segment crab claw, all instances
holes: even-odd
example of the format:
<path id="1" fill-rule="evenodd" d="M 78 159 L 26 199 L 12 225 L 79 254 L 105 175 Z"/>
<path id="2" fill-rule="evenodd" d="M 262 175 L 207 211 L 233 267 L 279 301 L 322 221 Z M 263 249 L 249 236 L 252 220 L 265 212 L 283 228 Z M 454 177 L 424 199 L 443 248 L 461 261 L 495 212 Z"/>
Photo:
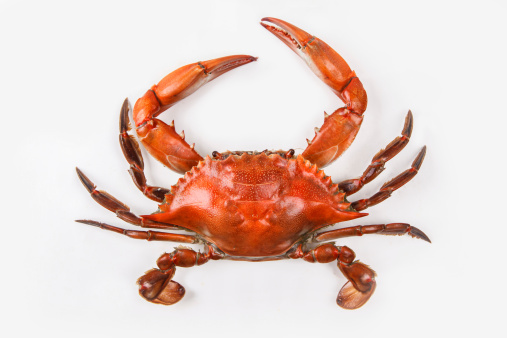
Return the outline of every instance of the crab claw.
<path id="1" fill-rule="evenodd" d="M 137 283 L 139 286 L 139 294 L 147 300 L 153 303 L 167 305 L 173 305 L 183 298 L 185 291 L 184 287 L 171 279 L 175 272 L 174 266 L 173 268 L 165 271 L 154 269 L 150 270 L 144 275 L 138 279 Z"/>
<path id="2" fill-rule="evenodd" d="M 347 104 L 348 108 L 352 110 L 358 114 L 362 114 L 366 108 L 367 100 L 366 93 L 363 88 L 361 83 L 357 78 L 354 71 L 352 71 L 346 61 L 335 51 L 330 46 L 320 39 L 289 23 L 279 19 L 266 17 L 262 19 L 261 24 L 283 42 L 304 60 L 315 74 L 325 83 Z M 268 22 L 277 26 L 275 26 L 264 23 Z"/>
<path id="3" fill-rule="evenodd" d="M 160 114 L 181 100 L 193 93 L 205 84 L 233 69 L 256 60 L 258 58 L 248 55 L 233 55 L 224 57 L 190 64 L 179 68 L 167 75 L 157 84 L 153 86 L 134 104 L 133 117 L 139 139 L 148 152 L 167 167 L 179 173 L 185 173 L 203 159 L 194 149 L 194 146 L 187 143 L 184 133 L 177 133 L 173 123 L 167 124 L 156 118 Z"/>
<path id="4" fill-rule="evenodd" d="M 332 89 L 335 94 L 345 103 L 346 107 L 340 108 L 330 115 L 325 114 L 325 121 L 321 128 L 317 128 L 315 136 L 303 153 L 303 157 L 321 168 L 327 166 L 335 160 L 350 146 L 359 130 L 367 104 L 367 96 L 361 82 L 343 58 L 327 44 L 318 38 L 291 24 L 279 19 L 271 18 L 263 18 L 260 24 L 283 42 L 304 60 L 315 74 Z"/>
<path id="5" fill-rule="evenodd" d="M 257 58 L 249 55 L 233 55 L 215 59 L 193 63 L 179 68 L 167 75 L 157 84 L 151 87 L 145 95 L 137 101 L 134 107 L 133 115 L 136 127 L 138 127 L 147 122 L 197 90 L 205 84 L 233 69 L 251 62 L 257 60 Z"/>

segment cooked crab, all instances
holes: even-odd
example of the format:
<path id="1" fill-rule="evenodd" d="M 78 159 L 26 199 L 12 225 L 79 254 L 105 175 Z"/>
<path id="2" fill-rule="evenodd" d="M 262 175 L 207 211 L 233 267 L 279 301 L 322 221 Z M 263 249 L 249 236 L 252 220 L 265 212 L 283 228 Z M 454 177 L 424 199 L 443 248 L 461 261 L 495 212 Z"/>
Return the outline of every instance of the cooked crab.
<path id="1" fill-rule="evenodd" d="M 314 73 L 344 102 L 345 106 L 326 116 L 323 124 L 305 150 L 297 156 L 292 149 L 285 151 L 236 151 L 216 152 L 203 158 L 185 140 L 185 136 L 176 132 L 173 124 L 163 123 L 157 116 L 208 82 L 228 71 L 256 60 L 250 55 L 235 55 L 186 65 L 169 74 L 137 100 L 133 110 L 133 118 L 138 139 L 149 153 L 169 168 L 184 175 L 171 189 L 148 185 L 144 172 L 144 165 L 138 142 L 132 134 L 128 115 L 130 108 L 127 98 L 121 108 L 120 121 L 120 145 L 128 162 L 133 181 L 145 196 L 159 203 L 158 211 L 150 215 L 137 216 L 124 204 L 105 192 L 96 189 L 95 185 L 77 168 L 79 178 L 96 201 L 126 222 L 143 228 L 156 229 L 147 231 L 129 230 L 90 220 L 77 221 L 138 239 L 204 244 L 205 252 L 197 252 L 190 248 L 180 247 L 170 253 L 165 253 L 157 260 L 157 266 L 138 279 L 140 295 L 150 302 L 168 305 L 178 302 L 184 295 L 185 289 L 172 279 L 176 268 L 201 265 L 211 260 L 230 260 L 259 261 L 303 258 L 307 262 L 328 263 L 334 261 L 348 280 L 339 293 L 337 303 L 343 308 L 354 309 L 363 305 L 372 295 L 376 287 L 375 272 L 366 265 L 355 260 L 355 253 L 346 246 L 338 246 L 328 241 L 346 237 L 370 234 L 397 235 L 406 234 L 430 242 L 429 238 L 420 230 L 405 223 L 378 224 L 348 227 L 326 231 L 321 230 L 334 224 L 366 216 L 362 211 L 383 201 L 417 174 L 425 155 L 425 146 L 418 154 L 411 167 L 381 187 L 379 192 L 369 198 L 348 202 L 348 198 L 381 173 L 385 163 L 401 151 L 407 144 L 411 135 L 413 120 L 411 112 L 407 114 L 401 135 L 374 156 L 370 164 L 360 177 L 336 183 L 321 169 L 334 162 L 351 144 L 359 130 L 367 104 L 367 95 L 360 80 L 338 53 L 321 40 L 282 20 L 271 18 L 263 18 L 261 24 L 305 60 Z"/>

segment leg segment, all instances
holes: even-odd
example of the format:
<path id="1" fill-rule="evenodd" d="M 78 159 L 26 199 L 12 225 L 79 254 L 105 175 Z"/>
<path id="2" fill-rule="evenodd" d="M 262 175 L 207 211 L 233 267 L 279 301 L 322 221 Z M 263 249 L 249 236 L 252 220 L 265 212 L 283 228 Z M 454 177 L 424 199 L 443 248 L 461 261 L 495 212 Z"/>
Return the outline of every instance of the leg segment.
<path id="1" fill-rule="evenodd" d="M 163 202 L 166 194 L 170 193 L 170 190 L 159 187 L 148 186 L 146 183 L 146 178 L 144 174 L 144 163 L 138 143 L 134 137 L 128 134 L 129 130 L 131 129 L 128 114 L 130 107 L 128 99 L 125 99 L 121 109 L 120 118 L 120 133 L 119 137 L 122 150 L 125 157 L 130 165 L 129 172 L 138 189 L 142 191 L 144 195 L 153 200 L 159 202 Z"/>
<path id="2" fill-rule="evenodd" d="M 402 235 L 407 234 L 412 237 L 421 239 L 431 243 L 430 239 L 421 230 L 406 223 L 392 223 L 390 224 L 382 224 L 362 226 L 356 226 L 338 229 L 315 234 L 313 240 L 317 242 L 322 242 L 346 237 L 361 236 L 367 234 L 396 235 Z"/>
<path id="3" fill-rule="evenodd" d="M 185 140 L 184 133 L 178 135 L 175 130 L 174 124 L 168 125 L 155 117 L 176 103 L 194 92 L 203 85 L 230 70 L 256 60 L 256 58 L 248 55 L 235 55 L 201 62 L 193 63 L 175 70 L 146 92 L 144 96 L 137 100 L 133 113 L 137 133 L 141 142 L 152 156 L 174 171 L 184 173 L 190 169 L 203 159 Z"/>
<path id="4" fill-rule="evenodd" d="M 340 190 L 346 193 L 348 196 L 353 194 L 360 190 L 364 185 L 370 182 L 380 174 L 384 169 L 384 164 L 396 155 L 408 144 L 411 134 L 413 126 L 413 117 L 411 111 L 409 111 L 406 117 L 404 127 L 402 131 L 402 136 L 395 139 L 384 149 L 378 152 L 373 158 L 370 165 L 369 165 L 360 178 L 346 180 L 338 184 Z"/>
<path id="5" fill-rule="evenodd" d="M 138 279 L 137 283 L 139 286 L 139 294 L 148 301 L 159 304 L 168 305 L 174 304 L 183 298 L 185 292 L 185 288 L 171 278 L 175 275 L 176 266 L 183 267 L 189 267 L 201 265 L 211 260 L 218 260 L 224 258 L 221 254 L 215 251 L 212 246 L 208 245 L 206 253 L 196 252 L 191 249 L 183 248 L 179 248 L 172 252 L 163 254 L 157 261 L 157 265 L 159 269 L 151 269 Z"/>
<path id="6" fill-rule="evenodd" d="M 95 221 L 89 220 L 75 220 L 77 222 L 98 227 L 104 230 L 107 230 L 122 234 L 135 239 L 142 239 L 150 241 L 168 241 L 193 244 L 200 242 L 197 237 L 190 235 L 168 233 L 157 231 L 145 231 L 129 230 L 122 228 L 117 227 L 103 223 Z"/>
<path id="7" fill-rule="evenodd" d="M 331 115 L 326 115 L 324 123 L 320 129 L 316 128 L 316 135 L 302 154 L 304 158 L 322 168 L 336 160 L 352 143 L 360 127 L 367 104 L 367 96 L 361 82 L 342 57 L 323 41 L 291 24 L 275 18 L 263 18 L 261 24 L 283 42 L 304 60 L 316 75 L 331 88 L 334 93 L 347 105 L 337 110 Z M 265 22 L 271 23 L 277 26 L 270 25 Z"/>
<path id="8" fill-rule="evenodd" d="M 327 243 L 308 251 L 303 251 L 300 246 L 295 252 L 291 253 L 290 258 L 302 258 L 308 262 L 328 263 L 337 260 L 338 267 L 349 281 L 342 287 L 337 298 L 337 304 L 343 308 L 348 309 L 357 309 L 366 303 L 373 293 L 376 287 L 375 272 L 366 265 L 355 260 L 355 253 L 346 246 L 338 247 L 331 243 Z"/>
<path id="9" fill-rule="evenodd" d="M 76 170 L 79 178 L 90 194 L 95 201 L 105 208 L 113 212 L 121 219 L 131 224 L 147 228 L 155 228 L 173 230 L 181 230 L 182 228 L 178 226 L 145 219 L 136 215 L 131 212 L 129 207 L 106 192 L 97 190 L 93 182 L 86 177 L 77 167 Z"/>
<path id="10" fill-rule="evenodd" d="M 408 169 L 390 181 L 385 183 L 381 188 L 379 192 L 375 194 L 371 197 L 367 199 L 363 199 L 356 201 L 351 204 L 351 207 L 357 211 L 361 211 L 367 208 L 375 205 L 383 201 L 391 196 L 392 192 L 396 190 L 405 184 L 413 178 L 417 173 L 419 169 L 423 162 L 426 151 L 426 147 L 423 148 L 414 161 L 410 169 Z"/>

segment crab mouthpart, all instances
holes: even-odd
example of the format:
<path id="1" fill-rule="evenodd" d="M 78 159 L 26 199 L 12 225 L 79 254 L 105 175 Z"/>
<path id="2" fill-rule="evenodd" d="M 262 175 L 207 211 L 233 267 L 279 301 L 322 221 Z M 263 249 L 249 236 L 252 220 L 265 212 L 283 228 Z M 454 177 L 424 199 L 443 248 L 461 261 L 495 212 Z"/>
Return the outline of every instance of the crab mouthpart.
<path id="1" fill-rule="evenodd" d="M 266 17 L 261 20 L 261 25 L 276 36 L 296 53 L 301 56 L 304 55 L 303 51 L 309 43 L 311 43 L 315 38 L 315 37 L 302 30 L 297 27 L 290 24 L 282 20 L 274 18 Z M 267 22 L 271 23 L 272 25 L 265 23 Z"/>

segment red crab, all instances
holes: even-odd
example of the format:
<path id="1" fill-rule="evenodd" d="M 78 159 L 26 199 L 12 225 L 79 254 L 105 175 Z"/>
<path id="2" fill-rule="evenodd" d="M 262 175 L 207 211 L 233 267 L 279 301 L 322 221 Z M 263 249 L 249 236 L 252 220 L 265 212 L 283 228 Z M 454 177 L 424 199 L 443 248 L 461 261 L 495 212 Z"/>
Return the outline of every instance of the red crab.
<path id="1" fill-rule="evenodd" d="M 137 100 L 133 112 L 137 136 L 148 152 L 169 168 L 184 175 L 171 189 L 149 186 L 146 181 L 142 156 L 136 139 L 129 134 L 129 101 L 125 100 L 120 113 L 120 143 L 124 154 L 130 165 L 130 173 L 136 186 L 149 198 L 160 203 L 158 211 L 150 215 L 137 216 L 124 204 L 105 192 L 97 190 L 94 184 L 77 168 L 79 178 L 96 201 L 128 223 L 157 231 L 128 230 L 89 220 L 77 221 L 138 239 L 168 241 L 184 243 L 202 243 L 205 249 L 204 253 L 181 247 L 170 253 L 164 253 L 157 261 L 158 269 L 152 269 L 137 280 L 140 295 L 150 302 L 168 305 L 176 303 L 184 296 L 185 290 L 180 284 L 172 280 L 176 266 L 189 267 L 220 259 L 251 261 L 260 261 L 303 258 L 307 262 L 328 263 L 334 261 L 348 280 L 339 293 L 336 302 L 343 308 L 354 309 L 363 305 L 372 295 L 376 287 L 375 272 L 366 265 L 355 260 L 355 253 L 346 246 L 337 246 L 333 243 L 317 244 L 340 238 L 368 234 L 399 235 L 406 234 L 431 242 L 421 230 L 404 223 L 398 223 L 356 226 L 321 232 L 324 227 L 368 215 L 360 211 L 381 202 L 416 175 L 425 155 L 425 146 L 420 152 L 410 168 L 382 186 L 379 192 L 368 198 L 348 203 L 347 198 L 379 175 L 384 168 L 384 164 L 404 148 L 408 142 L 412 131 L 412 115 L 409 110 L 401 135 L 373 157 L 371 163 L 360 177 L 335 184 L 321 169 L 332 163 L 349 147 L 359 130 L 367 103 L 367 96 L 360 81 L 341 56 L 324 42 L 289 23 L 275 18 L 263 18 L 261 24 L 305 60 L 314 73 L 347 105 L 325 117 L 324 123 L 302 154 L 298 155 L 291 149 L 287 151 L 241 151 L 213 152 L 212 156 L 202 157 L 185 140 L 184 133 L 177 134 L 173 124 L 168 125 L 155 117 L 208 82 L 230 70 L 256 60 L 249 55 L 235 55 L 186 65 L 169 74 Z M 186 230 L 186 233 L 165 232 L 160 230 Z"/>

